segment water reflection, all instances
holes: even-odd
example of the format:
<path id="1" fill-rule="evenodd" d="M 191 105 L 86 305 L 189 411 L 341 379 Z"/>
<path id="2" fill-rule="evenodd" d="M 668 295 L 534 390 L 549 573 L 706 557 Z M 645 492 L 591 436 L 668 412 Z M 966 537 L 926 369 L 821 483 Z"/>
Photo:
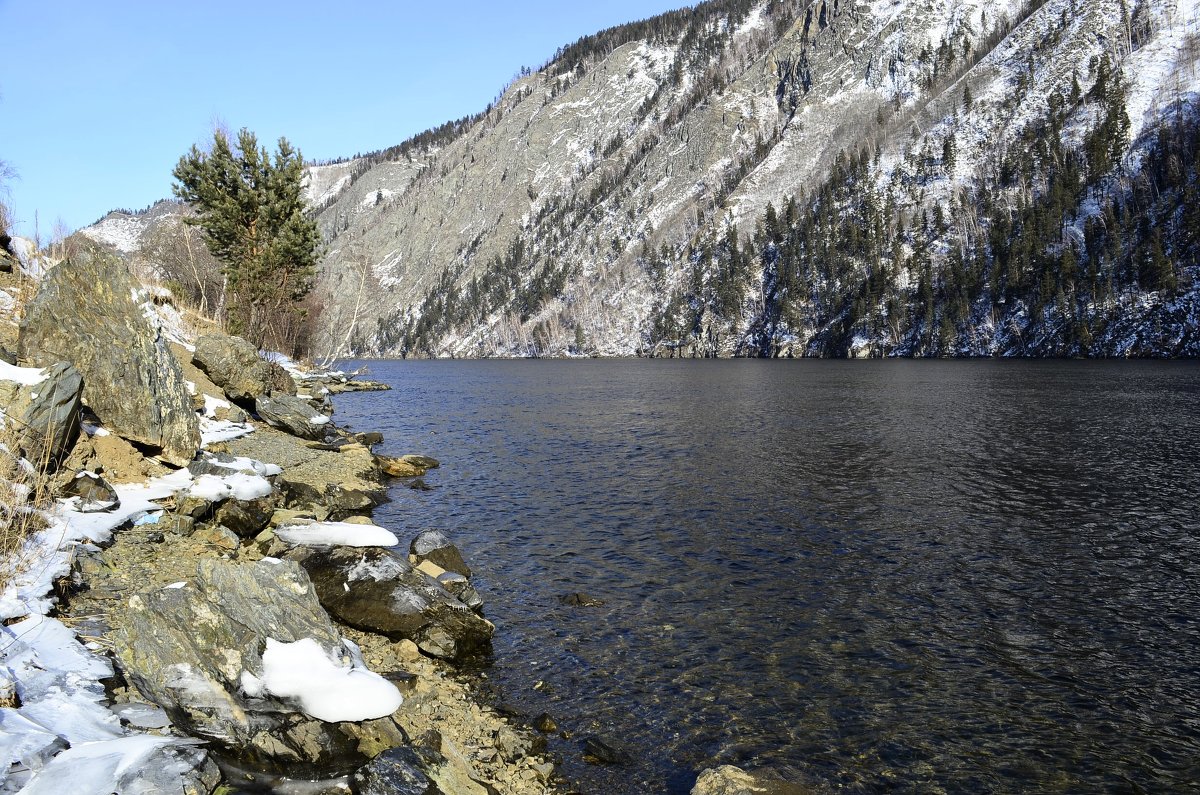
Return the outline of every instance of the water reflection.
<path id="1" fill-rule="evenodd" d="M 589 769 L 569 742 L 558 747 L 586 793 L 687 792 L 696 770 L 719 762 L 763 766 L 850 791 L 1161 791 L 1200 788 L 1200 675 L 1194 661 L 1200 635 L 1197 412 L 1200 372 L 1193 365 L 956 362 L 417 362 L 372 364 L 373 374 L 398 386 L 394 392 L 340 397 L 339 419 L 386 432 L 385 452 L 428 452 L 444 460 L 425 495 L 404 491 L 377 518 L 397 528 L 448 527 L 469 555 L 499 632 L 492 680 L 532 715 L 546 710 L 572 732 L 608 734 L 642 756 L 633 770 Z M 566 608 L 557 596 L 579 590 L 606 600 L 602 608 Z"/>

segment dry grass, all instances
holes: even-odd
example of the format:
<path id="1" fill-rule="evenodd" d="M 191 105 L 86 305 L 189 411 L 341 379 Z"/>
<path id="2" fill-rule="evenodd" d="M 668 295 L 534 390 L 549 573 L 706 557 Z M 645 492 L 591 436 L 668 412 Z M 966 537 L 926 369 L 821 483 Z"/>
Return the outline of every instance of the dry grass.
<path id="1" fill-rule="evenodd" d="M 5 417 L 0 433 L 0 591 L 6 588 L 12 576 L 36 561 L 26 559 L 28 552 L 26 542 L 31 536 L 48 526 L 40 511 L 50 505 L 53 492 L 48 449 L 42 456 L 42 460 L 32 463 L 17 454 L 27 442 L 14 419 Z"/>

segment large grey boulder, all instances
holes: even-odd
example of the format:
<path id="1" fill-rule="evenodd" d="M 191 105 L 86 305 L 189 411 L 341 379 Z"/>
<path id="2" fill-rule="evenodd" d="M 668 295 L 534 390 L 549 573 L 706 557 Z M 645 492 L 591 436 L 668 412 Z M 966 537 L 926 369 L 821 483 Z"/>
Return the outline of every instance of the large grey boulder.
<path id="1" fill-rule="evenodd" d="M 271 397 L 259 397 L 255 402 L 255 409 L 261 418 L 270 425 L 300 438 L 317 441 L 324 439 L 329 427 L 329 417 L 314 409 L 306 399 L 287 395 L 276 395 Z"/>
<path id="2" fill-rule="evenodd" d="M 192 362 L 207 374 L 214 384 L 221 388 L 229 399 L 243 405 L 252 406 L 256 398 L 272 394 L 294 395 L 296 391 L 295 380 L 277 364 L 262 359 L 254 345 L 239 337 L 220 334 L 203 335 L 196 341 Z"/>
<path id="3" fill-rule="evenodd" d="M 325 548 L 298 547 L 285 554 L 288 559 L 297 561 L 307 571 L 322 605 L 342 623 L 397 639 L 411 639 L 425 653 L 438 658 L 458 660 L 487 648 L 494 631 L 493 625 L 455 597 L 432 578 L 417 570 L 402 556 L 388 549 L 339 547 Z"/>
<path id="4" fill-rule="evenodd" d="M 320 605 L 306 572 L 294 563 L 269 559 L 248 566 L 210 559 L 201 561 L 194 582 L 133 596 L 120 634 L 116 658 L 142 695 L 163 708 L 175 726 L 190 735 L 217 743 L 233 756 L 251 765 L 295 775 L 349 770 L 363 764 L 364 726 L 388 724 L 393 735 L 400 736 L 389 716 L 400 702 L 394 687 L 364 669 L 354 647 L 344 643 Z M 381 713 L 359 716 L 365 724 L 321 720 L 303 696 L 277 694 L 263 659 L 281 644 L 298 644 L 321 649 L 321 664 L 336 663 L 340 672 L 354 671 L 354 683 L 369 679 L 383 696 L 367 700 Z M 330 688 L 344 680 L 333 676 Z"/>
<path id="5" fill-rule="evenodd" d="M 121 260 L 97 252 L 85 251 L 48 271 L 35 298 L 27 305 L 17 344 L 21 358 L 39 367 L 70 361 L 83 376 L 83 403 L 90 407 L 111 431 L 128 440 L 161 451 L 161 457 L 169 463 L 182 466 L 192 459 L 200 444 L 199 424 L 178 362 L 172 356 L 141 290 Z"/>
<path id="6" fill-rule="evenodd" d="M 57 362 L 42 370 L 39 382 L 34 384 L 24 383 L 33 380 L 37 371 L 24 368 L 14 368 L 0 372 L 0 410 L 15 421 L 19 444 L 24 455 L 34 464 L 48 464 L 61 461 L 71 449 L 79 435 L 83 380 L 78 370 L 66 362 Z M 3 375 L 8 375 L 17 380 L 5 380 Z"/>

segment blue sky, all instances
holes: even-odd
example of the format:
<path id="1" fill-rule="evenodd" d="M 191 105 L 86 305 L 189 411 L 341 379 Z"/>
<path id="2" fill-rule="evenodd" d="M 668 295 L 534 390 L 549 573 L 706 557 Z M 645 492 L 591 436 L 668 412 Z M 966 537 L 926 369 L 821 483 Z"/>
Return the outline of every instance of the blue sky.
<path id="1" fill-rule="evenodd" d="M 21 234 L 33 236 L 35 216 L 44 242 L 59 218 L 72 229 L 88 225 L 113 208 L 139 209 L 170 195 L 171 169 L 191 144 L 209 138 L 214 120 L 221 119 L 230 129 L 249 128 L 270 144 L 283 134 L 310 159 L 326 159 L 384 148 L 424 129 L 483 109 L 523 65 L 539 66 L 561 46 L 601 29 L 690 4 L 676 0 L 606 0 L 601 3 L 524 0 L 513 2 L 281 2 L 169 0 L 0 0 L 0 26 L 6 40 L 0 51 L 0 155 L 19 175 L 0 189 Z"/>

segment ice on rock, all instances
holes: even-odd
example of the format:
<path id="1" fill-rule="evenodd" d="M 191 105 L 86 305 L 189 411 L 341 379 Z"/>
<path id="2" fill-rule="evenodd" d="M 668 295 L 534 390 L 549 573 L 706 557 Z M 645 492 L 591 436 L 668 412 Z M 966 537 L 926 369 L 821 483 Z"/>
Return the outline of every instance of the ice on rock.
<path id="1" fill-rule="evenodd" d="M 262 656 L 263 670 L 262 684 L 265 690 L 276 697 L 294 699 L 305 713 L 321 721 L 334 722 L 371 720 L 391 715 L 402 704 L 402 697 L 395 686 L 382 677 L 359 665 L 347 665 L 333 658 L 314 639 L 306 638 L 293 643 L 285 643 L 269 638 Z"/>
<path id="2" fill-rule="evenodd" d="M 151 704 L 135 703 L 127 703 L 112 706 L 111 711 L 119 717 L 125 724 L 138 729 L 161 729 L 170 725 L 170 719 L 165 711 L 160 707 Z"/>
<path id="3" fill-rule="evenodd" d="M 115 793 L 126 795 L 184 795 L 186 778 L 195 767 L 196 757 L 204 752 L 195 747 L 198 742 L 167 737 L 139 734 L 102 741 L 79 744 L 59 754 L 21 790 L 21 795 L 108 795 Z"/>
<path id="4" fill-rule="evenodd" d="M 0 759 L 8 760 L 10 766 L 16 766 L 16 771 L 0 766 L 0 791 L 9 791 L 14 783 L 18 786 L 24 782 L 11 775 L 20 772 L 35 772 L 41 770 L 53 756 L 65 748 L 66 743 L 53 732 L 12 708 L 1 708 L 0 713 Z M 6 781 L 5 774 L 10 774 L 10 779 Z"/>
<path id="5" fill-rule="evenodd" d="M 347 573 L 348 582 L 355 582 L 367 580 L 372 580 L 376 582 L 388 582 L 409 571 L 411 567 L 407 561 L 391 556 L 384 556 L 375 561 L 361 560 L 350 569 Z"/>

